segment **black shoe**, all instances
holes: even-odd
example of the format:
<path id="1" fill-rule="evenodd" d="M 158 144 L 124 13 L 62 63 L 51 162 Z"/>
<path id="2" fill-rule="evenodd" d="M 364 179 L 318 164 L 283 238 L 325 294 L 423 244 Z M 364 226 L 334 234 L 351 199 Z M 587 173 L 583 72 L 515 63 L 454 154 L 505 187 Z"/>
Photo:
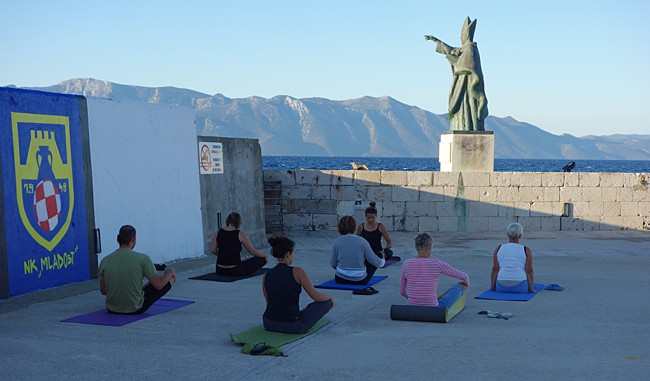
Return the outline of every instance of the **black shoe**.
<path id="1" fill-rule="evenodd" d="M 377 293 L 378 291 L 371 287 L 367 287 L 369 288 L 366 288 L 358 290 L 354 290 L 353 293 L 355 295 L 373 295 Z"/>

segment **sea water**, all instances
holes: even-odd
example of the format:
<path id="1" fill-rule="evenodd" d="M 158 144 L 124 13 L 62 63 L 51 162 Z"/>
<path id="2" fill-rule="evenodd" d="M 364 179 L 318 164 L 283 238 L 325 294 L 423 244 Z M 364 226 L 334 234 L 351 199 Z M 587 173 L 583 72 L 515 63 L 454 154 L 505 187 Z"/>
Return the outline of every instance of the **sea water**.
<path id="1" fill-rule="evenodd" d="M 295 170 L 302 169 L 325 170 L 352 170 L 351 162 L 363 163 L 371 170 L 437 171 L 441 168 L 437 158 L 410 158 L 388 157 L 330 157 L 308 156 L 262 156 L 263 169 L 288 169 Z M 501 172 L 563 172 L 563 167 L 572 161 L 576 164 L 571 172 L 612 172 L 635 173 L 650 173 L 650 161 L 624 160 L 584 160 L 530 159 L 495 159 L 494 170 Z"/>

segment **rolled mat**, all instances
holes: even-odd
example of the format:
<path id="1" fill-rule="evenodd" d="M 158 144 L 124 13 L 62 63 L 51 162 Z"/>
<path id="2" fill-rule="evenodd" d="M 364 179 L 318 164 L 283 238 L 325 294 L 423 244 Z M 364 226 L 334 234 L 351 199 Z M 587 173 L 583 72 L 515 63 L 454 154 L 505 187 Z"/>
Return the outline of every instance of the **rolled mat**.
<path id="1" fill-rule="evenodd" d="M 390 316 L 392 320 L 402 320 L 413 321 L 430 322 L 447 323 L 461 311 L 465 305 L 466 297 L 464 293 L 449 309 L 441 307 L 414 306 L 412 305 L 391 305 Z"/>

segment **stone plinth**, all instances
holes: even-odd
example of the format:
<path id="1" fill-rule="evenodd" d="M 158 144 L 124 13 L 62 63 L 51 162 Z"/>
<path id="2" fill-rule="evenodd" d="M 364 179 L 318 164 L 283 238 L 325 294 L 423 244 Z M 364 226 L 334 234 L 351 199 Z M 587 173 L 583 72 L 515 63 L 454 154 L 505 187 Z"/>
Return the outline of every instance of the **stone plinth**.
<path id="1" fill-rule="evenodd" d="M 475 132 L 467 131 L 450 131 L 441 133 L 441 139 L 439 147 L 440 172 L 494 172 L 494 135 L 493 131 L 479 131 Z"/>

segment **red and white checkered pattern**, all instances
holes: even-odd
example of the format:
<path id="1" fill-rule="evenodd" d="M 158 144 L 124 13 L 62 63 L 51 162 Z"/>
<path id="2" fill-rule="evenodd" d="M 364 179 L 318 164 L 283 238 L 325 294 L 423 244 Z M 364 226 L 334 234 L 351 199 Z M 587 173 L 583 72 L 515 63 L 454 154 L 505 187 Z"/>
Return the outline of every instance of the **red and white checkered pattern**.
<path id="1" fill-rule="evenodd" d="M 59 192 L 54 183 L 49 180 L 43 180 L 37 185 L 34 197 L 34 209 L 39 225 L 44 231 L 49 232 L 55 229 L 59 221 L 61 210 L 61 201 Z"/>

